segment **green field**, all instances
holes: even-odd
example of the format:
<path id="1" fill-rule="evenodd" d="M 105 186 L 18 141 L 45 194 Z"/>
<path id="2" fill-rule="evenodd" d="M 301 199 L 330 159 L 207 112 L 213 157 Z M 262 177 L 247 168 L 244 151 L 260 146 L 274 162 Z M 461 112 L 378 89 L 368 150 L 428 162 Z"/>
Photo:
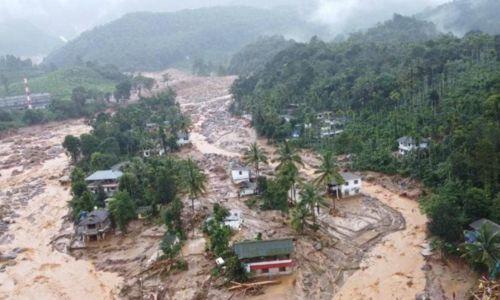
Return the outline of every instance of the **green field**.
<path id="1" fill-rule="evenodd" d="M 50 93 L 55 97 L 63 99 L 69 99 L 74 88 L 78 86 L 82 86 L 91 90 L 97 90 L 103 92 L 113 92 L 116 82 L 104 76 L 93 69 L 86 67 L 77 67 L 65 68 L 54 71 L 29 80 L 29 85 L 32 93 L 42 93 L 46 92 Z M 24 94 L 24 86 L 22 82 L 17 82 L 10 85 L 9 90 L 9 95 L 6 95 L 4 89 L 0 89 L 0 97 L 5 96 L 20 95 Z"/>

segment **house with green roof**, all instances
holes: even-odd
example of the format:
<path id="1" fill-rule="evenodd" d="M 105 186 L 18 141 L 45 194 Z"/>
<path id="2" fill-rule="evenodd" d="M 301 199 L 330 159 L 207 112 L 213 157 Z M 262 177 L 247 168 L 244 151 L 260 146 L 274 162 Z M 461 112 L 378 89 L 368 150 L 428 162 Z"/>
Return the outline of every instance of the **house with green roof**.
<path id="1" fill-rule="evenodd" d="M 251 277 L 270 276 L 284 275 L 292 273 L 293 271 L 294 262 L 291 257 L 294 250 L 293 240 L 289 237 L 284 239 L 268 240 L 262 240 L 246 241 L 235 243 L 233 247 L 238 258 L 244 265 L 246 270 L 250 275 Z"/>

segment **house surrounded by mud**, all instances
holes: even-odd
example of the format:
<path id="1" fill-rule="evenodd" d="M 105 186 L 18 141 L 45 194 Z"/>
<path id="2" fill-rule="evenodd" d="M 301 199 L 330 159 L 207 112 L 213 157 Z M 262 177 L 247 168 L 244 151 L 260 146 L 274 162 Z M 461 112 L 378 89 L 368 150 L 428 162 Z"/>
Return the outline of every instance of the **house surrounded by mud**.
<path id="1" fill-rule="evenodd" d="M 85 179 L 88 187 L 91 192 L 96 193 L 102 188 L 107 196 L 111 197 L 117 192 L 118 188 L 119 180 L 123 173 L 118 170 L 101 170 L 95 172 L 86 178 Z"/>
<path id="2" fill-rule="evenodd" d="M 89 213 L 85 213 L 81 215 L 80 220 L 78 221 L 76 233 L 77 233 L 77 236 L 81 237 L 84 242 L 93 240 L 97 240 L 104 239 L 106 234 L 111 228 L 111 222 L 110 218 L 109 213 L 106 209 L 98 209 Z"/>
<path id="3" fill-rule="evenodd" d="M 234 250 L 238 258 L 244 265 L 250 277 L 275 276 L 289 274 L 293 272 L 293 267 L 294 263 L 291 257 L 294 250 L 293 240 L 289 237 L 284 239 L 270 240 L 263 240 L 245 241 L 234 244 Z"/>
<path id="4" fill-rule="evenodd" d="M 361 176 L 348 172 L 341 172 L 340 174 L 345 182 L 340 185 L 335 181 L 334 181 L 329 185 L 329 189 L 330 193 L 336 196 L 341 197 L 347 197 L 357 195 L 361 192 L 362 182 Z"/>
<path id="5" fill-rule="evenodd" d="M 229 165 L 230 172 L 231 178 L 234 184 L 240 184 L 246 182 L 250 182 L 251 180 L 251 173 L 250 169 L 244 166 L 242 166 L 235 162 L 231 162 Z"/>

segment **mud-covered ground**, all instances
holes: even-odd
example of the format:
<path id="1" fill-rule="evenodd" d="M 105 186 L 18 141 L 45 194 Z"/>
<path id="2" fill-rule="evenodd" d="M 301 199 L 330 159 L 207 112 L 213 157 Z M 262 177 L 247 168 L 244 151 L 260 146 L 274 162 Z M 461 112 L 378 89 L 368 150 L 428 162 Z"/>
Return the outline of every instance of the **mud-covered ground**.
<path id="1" fill-rule="evenodd" d="M 54 250 L 51 241 L 59 232 L 68 211 L 67 202 L 70 198 L 69 189 L 59 184 L 59 178 L 68 173 L 69 161 L 62 148 L 61 143 L 67 133 L 77 135 L 90 130 L 81 120 L 56 123 L 22 129 L 8 136 L 3 136 L 0 140 L 0 275 L 0 299 L 111 299 L 121 284 L 120 278 L 115 274 L 98 271 L 90 261 L 77 260 L 71 256 Z"/>
<path id="2" fill-rule="evenodd" d="M 293 275 L 281 278 L 281 284 L 267 288 L 256 299 L 411 299 L 425 291 L 431 292 L 432 299 L 452 298 L 453 292 L 459 300 L 473 281 L 469 272 L 462 265 L 444 264 L 437 260 L 426 263 L 420 253 L 426 237 L 425 219 L 414 200 L 420 189 L 414 183 L 373 173 L 365 174 L 364 196 L 337 201 L 338 214 L 332 216 L 327 208 L 321 211 L 319 217 L 321 230 L 300 236 L 290 229 L 288 217 L 278 212 L 249 209 L 237 195 L 237 189 L 230 181 L 227 170 L 229 161 L 239 159 L 248 145 L 258 138 L 247 120 L 230 115 L 228 108 L 232 100 L 229 88 L 235 77 L 194 77 L 175 70 L 168 70 L 171 79 L 166 83 L 161 80 L 162 73 L 143 74 L 157 79 L 158 91 L 169 86 L 176 90 L 182 110 L 191 117 L 193 124 L 191 137 L 193 145 L 182 150 L 178 156 L 196 158 L 209 178 L 208 193 L 195 202 L 197 224 L 190 233 L 182 254 L 188 265 L 188 271 L 151 272 L 164 230 L 163 225 L 133 221 L 126 234 L 114 234 L 84 250 L 72 251 L 72 257 L 64 254 L 73 226 L 63 218 L 69 212 L 66 203 L 70 197 L 68 188 L 58 184 L 60 176 L 68 173 L 68 161 L 60 145 L 66 134 L 82 134 L 90 129 L 79 120 L 26 129 L 0 140 L 0 255 L 0 298 L 30 298 L 37 291 L 38 298 L 97 299 L 107 298 L 156 299 L 216 299 L 243 298 L 227 291 L 211 272 L 215 265 L 214 259 L 205 252 L 205 239 L 198 226 L 217 201 L 228 208 L 242 210 L 244 221 L 242 229 L 234 235 L 233 240 L 253 239 L 260 233 L 263 238 L 295 237 L 296 270 Z M 304 151 L 302 155 L 306 164 L 300 174 L 309 180 L 318 161 L 314 153 Z M 183 216 L 187 226 L 191 220 L 190 203 L 184 199 L 186 208 Z M 263 140 L 257 140 L 272 156 L 275 148 Z M 262 174 L 272 174 L 274 165 L 265 166 Z"/>

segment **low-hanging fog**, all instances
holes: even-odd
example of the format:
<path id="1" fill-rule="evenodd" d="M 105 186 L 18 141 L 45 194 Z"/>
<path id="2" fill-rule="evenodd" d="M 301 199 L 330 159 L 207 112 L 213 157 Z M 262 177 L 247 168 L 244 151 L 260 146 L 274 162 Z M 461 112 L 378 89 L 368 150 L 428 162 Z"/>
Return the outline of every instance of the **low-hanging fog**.
<path id="1" fill-rule="evenodd" d="M 308 20 L 330 25 L 333 34 L 348 32 L 369 26 L 389 18 L 395 12 L 407 15 L 411 15 L 421 11 L 427 7 L 447 2 L 447 0 L 312 0 L 187 0 L 181 1 L 177 0 L 1 0 L 0 5 L 0 22 L 11 20 L 23 20 L 28 21 L 50 34 L 67 38 L 73 38 L 78 34 L 97 25 L 103 24 L 119 17 L 126 13 L 137 11 L 174 11 L 184 9 L 228 5 L 248 5 L 267 8 L 282 6 L 291 6 L 301 11 L 303 16 Z"/>

